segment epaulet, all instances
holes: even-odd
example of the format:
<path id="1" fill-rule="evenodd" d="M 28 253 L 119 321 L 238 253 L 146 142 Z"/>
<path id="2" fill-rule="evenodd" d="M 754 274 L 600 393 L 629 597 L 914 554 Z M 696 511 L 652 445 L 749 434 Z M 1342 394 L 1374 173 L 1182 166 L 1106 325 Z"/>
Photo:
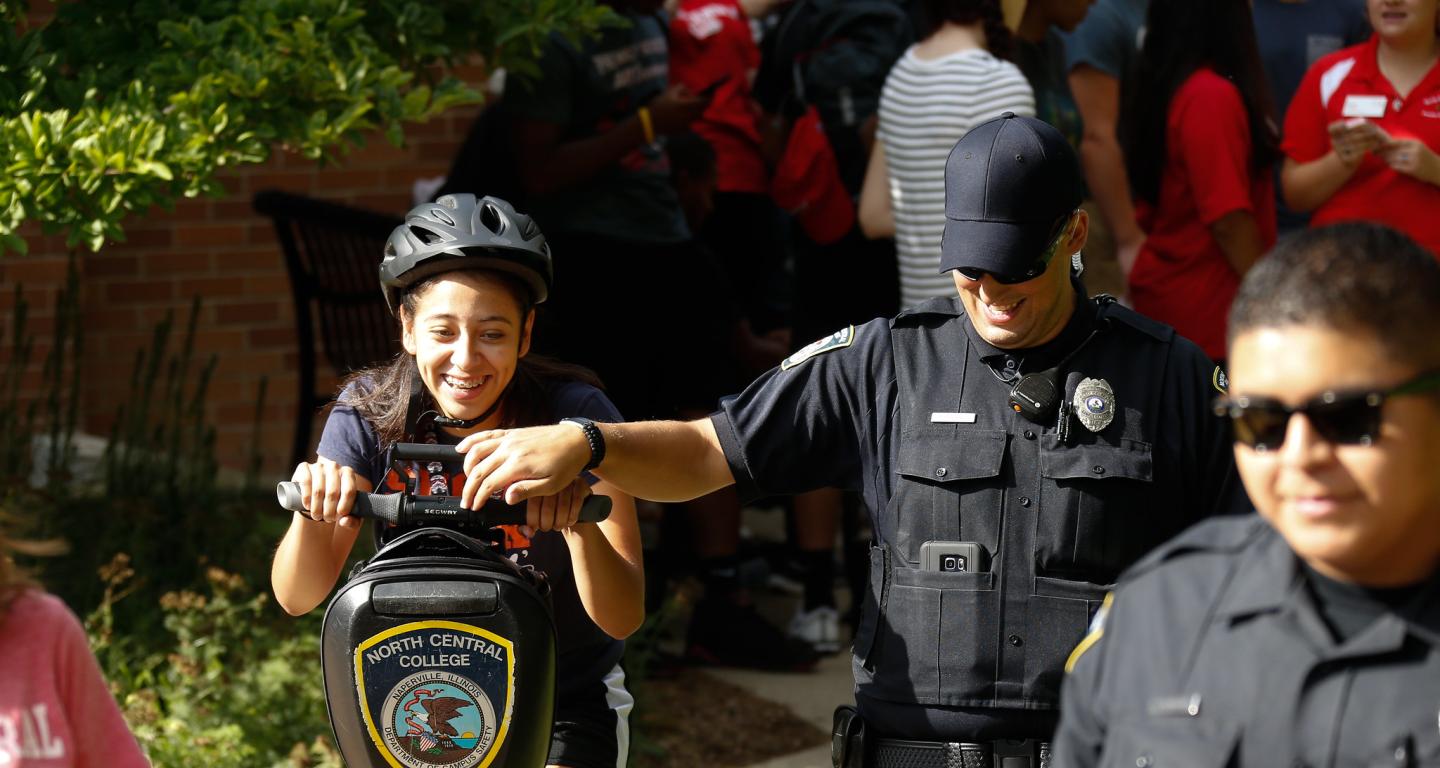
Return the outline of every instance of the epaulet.
<path id="1" fill-rule="evenodd" d="M 1141 332 L 1163 342 L 1169 342 L 1175 334 L 1174 329 L 1165 324 L 1145 316 L 1112 300 L 1106 310 L 1105 317 Z"/>
<path id="2" fill-rule="evenodd" d="M 891 321 L 892 325 L 908 325 L 917 321 L 920 317 L 937 315 L 949 317 L 957 317 L 965 314 L 960 305 L 958 297 L 935 297 L 903 310 L 896 315 Z"/>
<path id="3" fill-rule="evenodd" d="M 1121 574 L 1118 583 L 1130 581 L 1164 564 L 1195 555 L 1234 553 L 1244 549 L 1257 539 L 1272 530 L 1260 515 L 1254 513 L 1245 515 L 1231 515 L 1214 517 L 1198 523 L 1150 552 Z"/>

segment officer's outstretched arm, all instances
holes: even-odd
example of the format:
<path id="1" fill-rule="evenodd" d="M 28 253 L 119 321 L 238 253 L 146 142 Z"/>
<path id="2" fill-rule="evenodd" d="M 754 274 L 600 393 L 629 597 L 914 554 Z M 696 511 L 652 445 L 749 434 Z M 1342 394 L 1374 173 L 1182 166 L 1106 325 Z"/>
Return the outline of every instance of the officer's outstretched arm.
<path id="1" fill-rule="evenodd" d="M 663 421 L 599 424 L 606 446 L 603 461 L 593 473 L 636 498 L 666 502 L 691 500 L 735 482 L 710 419 L 690 421 Z M 464 455 L 466 482 L 461 496 L 467 504 L 503 489 L 507 503 L 517 503 L 532 496 L 553 494 L 563 490 L 591 459 L 591 449 L 583 431 L 570 423 L 510 430 L 491 430 L 468 436 L 456 448 Z"/>
<path id="2" fill-rule="evenodd" d="M 1086 636 L 1074 650 L 1068 660 L 1061 692 L 1061 717 L 1052 744 L 1052 768 L 1087 768 L 1098 765 L 1107 730 L 1107 724 L 1100 690 L 1105 659 L 1103 649 L 1104 625 L 1114 596 L 1108 596 Z"/>

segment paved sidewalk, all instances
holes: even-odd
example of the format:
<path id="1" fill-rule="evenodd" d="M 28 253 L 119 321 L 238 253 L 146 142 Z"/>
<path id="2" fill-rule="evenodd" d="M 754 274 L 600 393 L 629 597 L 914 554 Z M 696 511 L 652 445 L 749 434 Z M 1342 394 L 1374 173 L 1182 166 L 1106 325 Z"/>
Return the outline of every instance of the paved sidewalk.
<path id="1" fill-rule="evenodd" d="M 841 630 L 845 648 L 838 653 L 822 658 L 814 671 L 807 673 L 787 673 L 728 668 L 707 668 L 706 673 L 744 689 L 758 697 L 780 704 L 828 736 L 826 741 L 810 749 L 755 764 L 745 768 L 831 768 L 828 737 L 835 707 L 854 702 L 849 639 L 850 626 L 842 623 Z M 796 610 L 799 597 L 772 590 L 759 592 L 754 596 L 759 611 L 779 627 L 785 627 Z M 757 538 L 775 541 L 782 537 L 783 516 L 777 512 L 768 512 L 746 508 L 743 522 L 749 534 Z M 842 611 L 849 605 L 849 594 L 842 584 L 836 584 L 836 597 Z"/>
<path id="2" fill-rule="evenodd" d="M 706 673 L 743 688 L 757 696 L 783 705 L 800 718 L 814 725 L 824 733 L 829 734 L 834 708 L 843 703 L 853 703 L 853 681 L 850 664 L 849 649 L 822 659 L 816 670 L 810 673 L 777 673 L 735 669 L 708 669 Z M 748 768 L 831 768 L 829 741 L 810 749 L 756 764 Z"/>

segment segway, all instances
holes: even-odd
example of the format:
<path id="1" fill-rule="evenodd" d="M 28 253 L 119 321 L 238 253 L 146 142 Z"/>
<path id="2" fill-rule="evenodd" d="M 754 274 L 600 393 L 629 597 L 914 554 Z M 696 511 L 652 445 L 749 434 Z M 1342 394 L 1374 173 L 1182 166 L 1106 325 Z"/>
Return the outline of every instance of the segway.
<path id="1" fill-rule="evenodd" d="M 557 637 L 545 574 L 516 564 L 484 539 L 495 526 L 525 523 L 525 508 L 493 500 L 477 511 L 461 507 L 457 497 L 402 494 L 358 494 L 352 515 L 392 523 L 400 533 L 353 573 L 327 606 L 321 634 L 323 679 L 329 717 L 340 753 L 351 768 L 536 768 L 547 763 L 553 718 Z M 396 460 L 455 461 L 454 447 L 402 442 L 392 452 Z M 610 498 L 590 495 L 581 509 L 581 522 L 597 522 L 609 516 Z M 276 493 L 282 508 L 303 511 L 299 486 L 292 482 L 280 482 Z"/>

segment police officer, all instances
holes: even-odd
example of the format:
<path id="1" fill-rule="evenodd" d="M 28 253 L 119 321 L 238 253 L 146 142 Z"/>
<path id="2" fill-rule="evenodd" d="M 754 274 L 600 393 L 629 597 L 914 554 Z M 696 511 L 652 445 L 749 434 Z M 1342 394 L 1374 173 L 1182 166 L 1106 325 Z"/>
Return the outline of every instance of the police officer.
<path id="1" fill-rule="evenodd" d="M 1233 421 L 1237 467 L 1260 515 L 1207 522 L 1156 551 L 1128 572 L 1069 665 L 1054 763 L 1066 766 L 1407 766 L 1440 764 L 1440 476 L 1440 336 L 1440 264 L 1398 231 L 1354 222 L 1306 232 L 1283 243 L 1245 278 L 1231 310 L 1229 334 L 1230 392 L 1216 407 Z"/>
<path id="2" fill-rule="evenodd" d="M 1236 507 L 1238 486 L 1222 425 L 1208 415 L 1219 372 L 1195 345 L 1119 305 L 1086 299 L 1070 265 L 1088 236 L 1077 160 L 1065 139 L 1047 123 L 1008 114 L 978 126 L 957 143 L 947 161 L 943 270 L 953 271 L 959 298 L 935 299 L 889 319 L 843 328 L 791 356 L 706 420 L 539 428 L 474 435 L 465 495 L 504 489 L 511 500 L 554 491 L 585 468 L 641 498 L 683 500 L 734 483 L 750 498 L 830 486 L 859 490 L 874 515 L 875 545 L 852 656 L 859 720 L 839 712 L 837 753 L 842 764 L 937 766 L 986 763 L 997 750 L 1014 756 L 1007 766 L 1043 765 L 1042 743 L 1053 731 L 1063 664 L 1120 570 L 1200 517 Z"/>

